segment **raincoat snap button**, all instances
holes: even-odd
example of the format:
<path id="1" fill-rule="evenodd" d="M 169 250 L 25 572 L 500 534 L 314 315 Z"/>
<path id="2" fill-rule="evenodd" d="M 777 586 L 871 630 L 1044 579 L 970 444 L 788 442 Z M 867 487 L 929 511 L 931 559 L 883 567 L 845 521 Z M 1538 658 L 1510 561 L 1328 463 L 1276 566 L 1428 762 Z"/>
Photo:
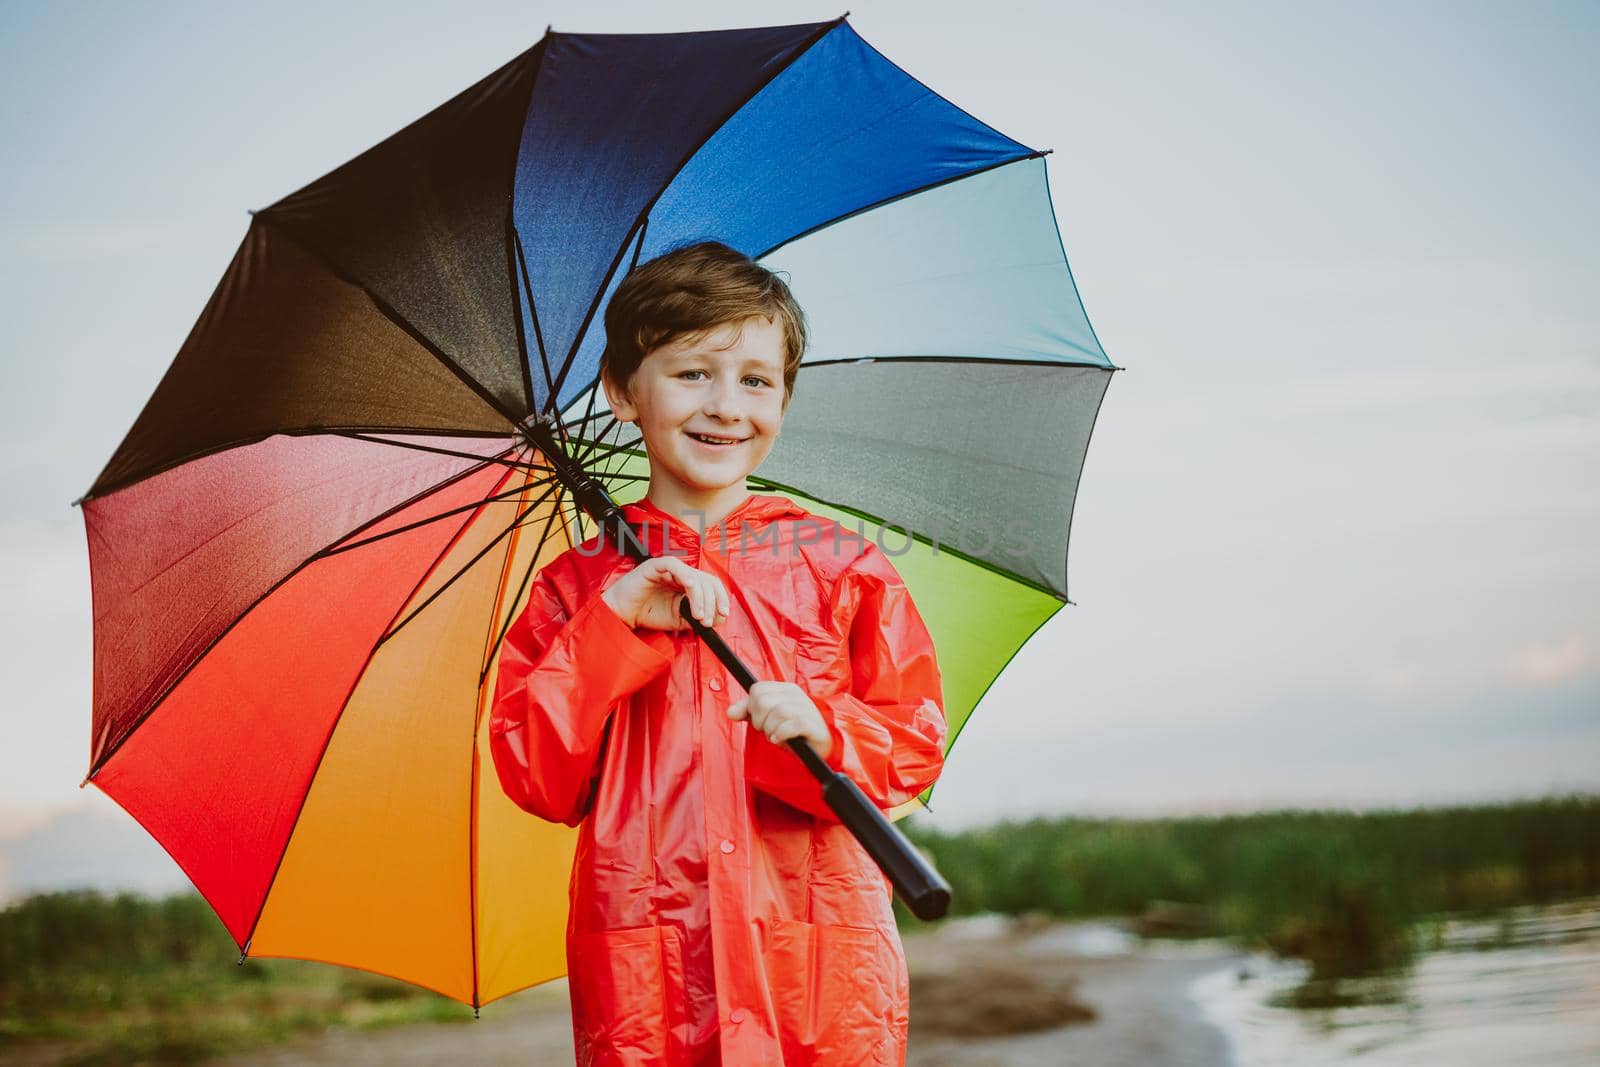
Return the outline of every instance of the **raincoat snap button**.
<path id="1" fill-rule="evenodd" d="M 737 1024 L 742 1022 L 746 1016 L 746 1012 L 742 1009 L 736 1009 L 730 1013 L 729 1018 L 730 1022 Z"/>
<path id="2" fill-rule="evenodd" d="M 708 683 L 709 688 L 715 692 L 720 692 L 723 687 L 722 681 L 718 678 L 713 677 Z"/>
<path id="3" fill-rule="evenodd" d="M 725 839 L 720 844 L 720 850 L 725 854 L 731 854 L 735 848 L 734 844 L 731 840 Z"/>

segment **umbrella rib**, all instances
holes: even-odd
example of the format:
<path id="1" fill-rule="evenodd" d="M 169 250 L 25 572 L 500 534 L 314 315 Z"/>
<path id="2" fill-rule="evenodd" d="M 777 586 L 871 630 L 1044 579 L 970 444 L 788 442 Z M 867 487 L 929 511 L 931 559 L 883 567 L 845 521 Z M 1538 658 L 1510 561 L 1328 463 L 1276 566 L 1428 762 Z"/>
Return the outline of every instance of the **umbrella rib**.
<path id="1" fill-rule="evenodd" d="M 568 424 L 579 438 L 603 436 L 603 432 L 598 435 L 587 434 L 586 428 L 596 416 L 596 408 L 600 387 L 598 381 L 588 390 L 588 396 L 583 415 L 574 423 Z"/>
<path id="2" fill-rule="evenodd" d="M 337 265 L 318 249 L 299 240 L 288 226 L 273 223 L 271 215 L 261 211 L 254 218 L 262 219 L 319 263 L 336 277 L 363 293 L 381 314 L 439 361 L 513 427 L 519 425 L 521 416 L 512 411 L 501 399 L 471 375 L 458 363 L 367 286 Z"/>
<path id="3" fill-rule="evenodd" d="M 550 537 L 557 525 L 555 519 L 559 511 L 559 505 L 546 520 L 545 528 L 520 581 L 516 594 L 511 603 L 514 605 L 519 604 L 534 574 L 540 569 L 539 562 Z M 516 617 L 514 612 L 509 614 L 501 625 L 498 634 L 493 635 L 492 642 L 486 647 L 478 685 L 484 684 L 491 665 L 498 650 Z"/>
<path id="4" fill-rule="evenodd" d="M 588 312 L 573 342 L 556 378 L 551 394 L 547 399 L 546 413 L 555 411 L 558 403 L 558 395 L 575 360 L 599 302 L 603 297 L 620 262 L 621 254 L 631 242 L 634 250 L 625 276 L 636 267 L 641 254 L 648 222 L 648 214 L 642 214 L 630 229 L 619 251 L 617 259 L 613 261 L 599 287 Z"/>
<path id="5" fill-rule="evenodd" d="M 384 639 L 380 638 L 369 651 L 331 722 L 299 804 L 295 818 L 285 839 L 271 878 L 268 882 L 241 949 L 244 955 L 248 955 L 249 947 L 283 863 L 321 766 L 331 744 L 331 740 Z M 397 608 L 390 621 L 391 626 L 394 620 L 423 586 L 477 518 L 474 516 L 465 521 L 434 557 Z M 512 477 L 513 472 L 508 471 L 497 485 Z"/>
<path id="6" fill-rule="evenodd" d="M 425 518 L 352 542 L 342 542 L 319 553 L 321 557 L 325 558 L 372 544 L 444 519 L 457 514 L 510 498 L 524 491 L 528 483 L 479 500 L 470 502 Z"/>
<path id="7" fill-rule="evenodd" d="M 890 195 L 832 218 L 789 236 L 751 258 L 757 260 L 763 259 L 789 244 L 870 211 L 951 183 L 980 175 L 999 168 L 1048 155 L 1050 150 L 1030 150 L 1026 154 L 1014 156 L 954 175 L 947 176 L 914 188 Z"/>
<path id="8" fill-rule="evenodd" d="M 887 364 L 898 363 L 943 363 L 997 365 L 1047 369 L 1085 369 L 1111 372 L 1120 371 L 1126 368 L 1098 363 L 1083 363 L 1051 359 L 1045 360 L 1014 357 L 958 356 L 942 355 L 900 355 L 894 356 L 860 355 L 806 361 L 800 365 L 801 370 L 825 366 Z"/>
<path id="9" fill-rule="evenodd" d="M 573 342 L 566 363 L 570 364 L 577 352 L 614 274 L 634 237 L 656 204 L 694 156 L 752 100 L 777 78 L 791 67 L 826 35 L 845 23 L 845 16 L 840 16 L 816 29 L 793 53 L 787 60 L 773 69 L 742 99 L 722 116 L 697 143 L 693 145 L 669 172 L 660 187 L 641 208 L 635 222 L 618 248 L 601 284 L 597 289 Z"/>
<path id="10" fill-rule="evenodd" d="M 752 474 L 746 480 L 762 488 L 794 494 L 855 516 L 904 533 L 910 538 L 931 547 L 935 542 L 926 534 L 891 522 L 885 518 L 839 502 L 824 499 L 806 490 Z M 1015 583 L 1045 594 L 1059 601 L 1065 601 L 1065 596 L 1037 582 L 970 555 L 943 542 L 938 542 L 937 551 L 948 554 L 965 562 L 997 574 Z"/>
<path id="11" fill-rule="evenodd" d="M 599 461 L 602 471 L 601 476 L 603 480 L 615 479 L 630 480 L 637 480 L 640 476 L 622 473 L 620 468 L 632 458 L 632 454 L 619 449 L 613 451 Z M 647 477 L 643 480 L 648 481 Z"/>
<path id="12" fill-rule="evenodd" d="M 514 301 L 514 323 L 516 332 L 517 352 L 525 394 L 525 407 L 531 411 L 534 407 L 534 395 L 525 325 L 519 304 Z M 508 199 L 505 223 L 507 267 L 512 276 L 514 291 L 519 263 L 521 258 L 520 239 L 515 226 L 515 202 L 513 197 Z M 544 362 L 541 342 L 541 363 Z"/>
<path id="13" fill-rule="evenodd" d="M 400 621 L 392 626 L 378 641 L 379 647 L 395 636 L 486 556 L 497 544 L 520 526 L 528 515 L 547 499 L 560 483 L 552 479 L 540 496 L 520 512 L 510 525 L 503 530 Z"/>
<path id="14" fill-rule="evenodd" d="M 1061 611 L 1065 604 L 1058 604 L 1021 640 L 1007 657 L 1006 662 L 997 669 L 972 704 L 966 716 L 947 740 L 945 746 L 946 754 L 952 750 L 956 741 L 973 718 L 984 697 L 998 679 L 1038 632 Z M 937 782 L 927 788 L 927 792 L 930 800 Z"/>
<path id="15" fill-rule="evenodd" d="M 570 495 L 565 495 L 557 503 L 558 509 L 570 509 L 571 519 L 567 518 L 567 510 L 561 510 L 563 525 L 567 530 L 568 541 L 573 544 L 583 544 L 587 539 L 585 523 L 586 514 L 575 498 Z M 574 540 L 572 531 L 575 527 L 578 537 Z"/>
<path id="16" fill-rule="evenodd" d="M 484 691 L 486 668 L 481 670 L 473 695 L 474 716 L 468 740 L 471 762 L 468 787 L 469 797 L 468 835 L 469 857 L 469 894 L 468 905 L 470 924 L 469 934 L 472 963 L 474 1013 L 478 1013 L 480 992 L 479 937 L 479 889 L 478 885 L 481 757 L 478 740 L 482 724 L 486 698 L 492 702 L 494 694 Z M 513 533 L 506 549 L 485 638 L 486 644 L 493 635 L 505 603 L 507 580 L 513 569 L 521 533 Z M 525 480 L 520 490 L 525 494 L 532 484 Z M 514 614 L 517 601 L 512 600 L 508 614 Z"/>
<path id="17" fill-rule="evenodd" d="M 499 624 L 500 613 L 504 608 L 509 578 L 514 569 L 515 555 L 522 539 L 520 526 L 512 534 L 502 566 L 500 577 L 496 586 L 495 600 L 488 625 L 484 634 L 483 649 L 480 654 L 480 671 L 478 683 L 481 688 L 486 672 L 486 654 Z M 520 490 L 525 493 L 531 487 L 529 483 L 524 483 Z"/>
<path id="18" fill-rule="evenodd" d="M 611 430 L 620 424 L 616 418 L 612 416 L 598 432 L 585 435 L 580 435 L 580 439 L 586 443 L 581 454 L 575 458 L 575 462 L 582 464 L 587 464 L 592 454 Z"/>
<path id="19" fill-rule="evenodd" d="M 630 440 L 618 442 L 617 444 L 597 447 L 589 452 L 587 458 L 588 462 L 598 462 L 618 452 L 635 450 L 643 441 L 642 437 Z"/>
<path id="20" fill-rule="evenodd" d="M 487 455 L 377 436 L 361 431 L 342 431 L 333 435 L 394 447 L 467 459 L 486 460 L 497 463 L 512 469 L 537 469 L 533 464 L 503 458 L 509 453 L 521 447 L 520 439 L 499 454 Z"/>
<path id="21" fill-rule="evenodd" d="M 359 433 L 340 434 L 355 439 L 402 448 L 470 459 L 486 459 L 500 464 L 509 468 L 548 474 L 557 473 L 553 467 L 528 460 L 511 460 L 503 458 L 506 454 L 522 447 L 520 442 L 499 455 L 487 457 L 480 454 L 446 449 L 377 437 L 369 437 Z"/>
<path id="22" fill-rule="evenodd" d="M 1107 355 L 1084 305 L 1081 292 L 1077 285 L 1070 261 L 1065 252 L 1064 240 L 1061 234 L 1059 221 L 1054 206 L 1048 174 L 1049 168 L 1048 161 L 1045 161 L 1044 187 L 1048 212 L 1058 240 L 1058 246 L 1073 294 L 1077 300 L 1080 313 L 1102 355 L 1106 355 L 1107 364 L 1112 364 L 1109 355 Z M 1124 368 L 1113 365 L 1113 369 L 1119 370 Z"/>
<path id="23" fill-rule="evenodd" d="M 605 437 L 615 428 L 622 425 L 608 407 L 607 412 L 610 416 L 603 427 L 597 433 L 586 430 L 587 425 L 598 416 L 595 411 L 596 402 L 600 393 L 599 375 L 588 389 L 589 399 L 583 416 L 578 420 L 569 424 L 580 441 L 584 443 L 583 452 L 575 458 L 580 466 L 589 462 Z"/>
<path id="24" fill-rule="evenodd" d="M 1085 436 L 1083 451 L 1084 463 L 1080 466 L 1079 475 L 1074 485 L 1072 499 L 1069 503 L 1068 516 L 1076 517 L 1076 502 L 1082 485 L 1082 469 L 1087 466 L 1087 456 L 1109 386 L 1112 376 L 1108 373 L 1102 386 L 1099 400 L 1096 401 L 1094 414 L 1090 420 L 1089 433 Z M 1073 603 L 1066 595 L 1070 585 L 1067 569 L 1070 564 L 1070 548 L 1072 533 L 1072 523 L 1069 517 L 1064 549 L 1063 570 L 1063 591 L 1062 598 L 1069 604 Z"/>
<path id="25" fill-rule="evenodd" d="M 352 436 L 369 433 L 386 433 L 424 436 L 469 437 L 488 439 L 504 439 L 508 436 L 504 430 L 436 429 L 396 426 L 320 426 L 277 429 L 244 436 L 190 452 L 145 471 L 113 482 L 98 491 L 92 489 L 73 502 L 74 507 L 105 496 L 194 461 L 235 449 L 261 443 L 273 437 Z M 380 443 L 399 444 L 382 438 L 371 438 Z M 470 458 L 480 459 L 487 458 L 479 454 L 468 454 Z"/>
<path id="26" fill-rule="evenodd" d="M 544 340 L 520 234 L 513 223 L 511 227 L 522 291 L 526 298 L 540 360 L 540 364 L 547 389 L 547 410 L 556 389 L 556 384 L 551 380 L 549 362 Z M 525 366 L 530 360 L 524 359 Z M 521 330 L 520 315 L 518 325 Z M 532 405 L 530 396 L 530 410 Z"/>
<path id="27" fill-rule="evenodd" d="M 368 530 L 440 490 L 479 471 L 491 461 L 483 458 L 479 463 L 466 467 L 432 484 L 367 520 L 305 558 L 262 592 L 257 599 L 240 611 L 171 681 L 129 727 L 115 746 L 108 749 L 93 763 L 85 777 L 85 782 L 90 781 L 184 681 L 200 662 L 246 617 L 275 592 L 320 558 L 329 549 L 344 540 Z"/>
<path id="28" fill-rule="evenodd" d="M 505 221 L 507 269 L 510 276 L 513 298 L 512 303 L 520 374 L 524 388 L 524 411 L 531 413 L 535 410 L 533 381 L 525 327 L 519 302 L 515 298 L 518 262 L 522 255 L 519 233 L 516 226 L 516 182 L 521 152 L 520 148 L 508 154 L 510 167 L 506 177 L 507 189 Z M 527 95 L 522 105 L 524 117 L 532 109 L 534 93 L 548 47 L 547 42 L 550 35 L 547 28 L 546 36 L 523 55 L 532 56 L 527 84 Z M 476 947 L 474 942 L 474 1013 L 477 1018 L 477 1000 Z M 544 356 L 542 337 L 536 337 L 539 345 L 542 366 L 548 366 Z M 536 314 L 534 318 L 536 336 L 538 328 Z M 533 312 L 530 289 L 530 312 Z"/>
<path id="29" fill-rule="evenodd" d="M 642 437 L 622 442 L 615 446 L 607 446 L 604 451 L 599 451 L 599 439 L 591 439 L 580 437 L 574 438 L 562 435 L 568 442 L 576 440 L 583 451 L 581 456 L 574 461 L 582 468 L 592 471 L 592 464 L 600 461 L 618 451 L 626 451 L 642 444 Z M 601 472 L 607 478 L 636 482 L 649 480 L 649 475 L 633 474 L 609 470 Z M 554 468 L 534 464 L 535 469 L 554 473 Z M 606 432 L 610 431 L 616 420 L 612 419 L 612 424 L 608 424 Z M 578 455 L 575 449 L 569 455 Z"/>

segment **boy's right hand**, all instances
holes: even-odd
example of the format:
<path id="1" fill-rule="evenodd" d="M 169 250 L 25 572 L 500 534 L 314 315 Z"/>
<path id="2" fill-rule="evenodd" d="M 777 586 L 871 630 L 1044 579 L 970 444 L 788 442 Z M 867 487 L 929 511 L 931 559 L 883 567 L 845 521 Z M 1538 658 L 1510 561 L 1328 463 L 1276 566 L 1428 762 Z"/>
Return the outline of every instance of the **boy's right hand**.
<path id="1" fill-rule="evenodd" d="M 644 561 L 604 590 L 601 595 L 609 607 L 629 626 L 663 630 L 685 629 L 688 624 L 679 614 L 679 601 L 687 597 L 692 615 L 704 625 L 715 627 L 727 619 L 730 609 L 730 597 L 722 581 L 714 575 L 694 568 L 674 556 L 661 556 Z"/>

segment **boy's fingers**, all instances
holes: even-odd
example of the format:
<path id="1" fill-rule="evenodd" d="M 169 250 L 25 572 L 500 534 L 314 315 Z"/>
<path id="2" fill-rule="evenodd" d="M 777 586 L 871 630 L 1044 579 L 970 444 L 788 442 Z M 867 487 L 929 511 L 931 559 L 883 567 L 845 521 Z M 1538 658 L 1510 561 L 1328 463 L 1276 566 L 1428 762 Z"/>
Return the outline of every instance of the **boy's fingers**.
<path id="1" fill-rule="evenodd" d="M 747 698 L 744 714 L 753 728 L 764 733 L 768 716 L 768 709 L 760 701 L 752 696 Z"/>
<path id="2" fill-rule="evenodd" d="M 745 715 L 748 698 L 742 698 L 730 707 L 727 713 L 730 719 L 735 720 L 739 720 L 745 717 Z"/>
<path id="3" fill-rule="evenodd" d="M 681 589 L 687 591 L 692 583 L 689 577 L 694 571 L 676 557 L 669 556 L 655 557 L 659 564 L 658 572 L 671 578 L 676 586 Z"/>
<path id="4" fill-rule="evenodd" d="M 689 617 L 698 618 L 699 607 L 694 583 L 690 581 L 684 584 L 682 588 L 682 598 L 687 603 Z M 683 626 L 687 627 L 689 624 L 687 620 L 681 620 Z"/>
<path id="5" fill-rule="evenodd" d="M 703 579 L 700 584 L 701 622 L 709 627 L 715 622 L 715 597 L 714 590 L 710 587 L 709 580 Z"/>

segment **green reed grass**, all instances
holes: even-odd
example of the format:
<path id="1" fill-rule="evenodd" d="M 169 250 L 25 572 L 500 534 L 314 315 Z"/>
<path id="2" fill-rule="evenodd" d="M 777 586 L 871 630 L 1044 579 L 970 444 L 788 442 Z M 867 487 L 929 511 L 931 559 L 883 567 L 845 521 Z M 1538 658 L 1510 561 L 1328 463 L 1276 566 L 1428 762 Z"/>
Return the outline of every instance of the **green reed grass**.
<path id="1" fill-rule="evenodd" d="M 1183 914 L 1206 916 L 1205 932 L 1234 938 L 1308 960 L 1314 979 L 1342 978 L 1402 969 L 1413 957 L 1418 920 L 1444 912 L 1483 911 L 1600 892 L 1600 796 L 1565 796 L 1525 802 L 1468 807 L 1361 812 L 1285 811 L 1236 816 L 1144 820 L 1061 818 L 1013 822 L 957 833 L 943 833 L 911 819 L 907 832 L 953 884 L 955 913 L 1041 913 L 1063 917 L 1123 917 L 1143 915 L 1176 903 L 1191 905 Z"/>

